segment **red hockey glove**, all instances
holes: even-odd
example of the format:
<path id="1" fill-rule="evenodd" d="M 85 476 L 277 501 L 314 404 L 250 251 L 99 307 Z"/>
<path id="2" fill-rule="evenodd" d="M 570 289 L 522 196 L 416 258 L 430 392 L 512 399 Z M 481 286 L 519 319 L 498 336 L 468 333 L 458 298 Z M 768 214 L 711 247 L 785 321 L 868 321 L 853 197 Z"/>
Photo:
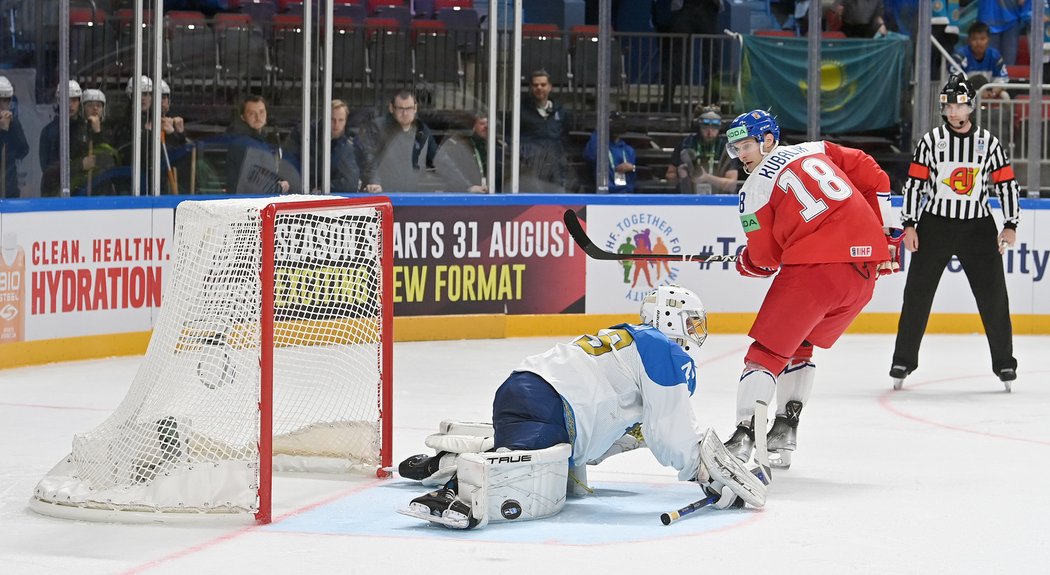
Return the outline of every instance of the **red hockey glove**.
<path id="1" fill-rule="evenodd" d="M 776 268 L 768 268 L 759 266 L 753 263 L 750 259 L 746 245 L 738 256 L 736 262 L 736 270 L 744 277 L 767 278 L 775 274 L 779 270 Z"/>
<path id="2" fill-rule="evenodd" d="M 890 275 L 900 271 L 903 258 L 903 250 L 901 246 L 904 236 L 903 230 L 898 228 L 892 228 L 886 238 L 890 255 L 890 259 L 884 262 L 878 263 L 877 270 L 879 276 Z"/>

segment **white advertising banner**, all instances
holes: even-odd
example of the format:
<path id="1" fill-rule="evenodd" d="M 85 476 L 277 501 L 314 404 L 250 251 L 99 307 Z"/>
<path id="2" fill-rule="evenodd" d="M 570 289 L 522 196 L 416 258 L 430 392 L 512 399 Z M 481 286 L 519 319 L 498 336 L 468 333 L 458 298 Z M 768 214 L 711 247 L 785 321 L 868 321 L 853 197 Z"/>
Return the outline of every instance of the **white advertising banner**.
<path id="1" fill-rule="evenodd" d="M 149 331 L 161 303 L 161 292 L 171 261 L 174 210 L 168 208 L 74 211 L 49 211 L 5 214 L 3 218 L 3 256 L 0 265 L 0 308 L 0 343 L 143 331 Z"/>
<path id="2" fill-rule="evenodd" d="M 590 205 L 585 210 L 587 232 L 593 241 L 605 250 L 615 252 L 650 250 L 655 253 L 685 254 L 694 253 L 736 254 L 746 242 L 735 205 L 660 206 Z M 739 276 L 733 264 L 705 264 L 674 262 L 623 262 L 592 260 L 587 263 L 587 313 L 634 313 L 646 292 L 656 286 L 677 283 L 697 292 L 711 313 L 757 312 L 770 281 Z M 1023 212 L 1017 244 L 1004 255 L 1004 264 L 1013 312 L 1017 314 L 1050 314 L 1050 292 L 1047 275 L 1050 252 L 1050 215 L 1047 210 L 1031 209 Z M 968 282 L 957 260 L 953 260 L 943 277 L 935 298 L 933 313 L 978 313 Z M 904 272 L 879 279 L 874 297 L 864 312 L 899 313 L 908 262 L 905 253 Z"/>

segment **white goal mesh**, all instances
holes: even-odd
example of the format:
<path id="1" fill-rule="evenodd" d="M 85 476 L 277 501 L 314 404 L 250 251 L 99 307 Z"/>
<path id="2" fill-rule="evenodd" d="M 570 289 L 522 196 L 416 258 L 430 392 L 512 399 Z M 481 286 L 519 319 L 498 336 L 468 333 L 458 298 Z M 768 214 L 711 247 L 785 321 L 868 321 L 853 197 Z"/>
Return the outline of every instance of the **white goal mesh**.
<path id="1" fill-rule="evenodd" d="M 259 521 L 269 521 L 271 460 L 277 470 L 343 472 L 361 468 L 375 471 L 390 465 L 391 304 L 389 290 L 391 209 L 388 200 L 293 197 L 182 202 L 177 209 L 174 258 L 161 309 L 146 355 L 125 399 L 111 416 L 97 428 L 75 436 L 71 454 L 39 482 L 31 501 L 33 509 L 53 515 L 106 514 L 108 519 L 145 511 L 148 516 L 254 514 Z"/>

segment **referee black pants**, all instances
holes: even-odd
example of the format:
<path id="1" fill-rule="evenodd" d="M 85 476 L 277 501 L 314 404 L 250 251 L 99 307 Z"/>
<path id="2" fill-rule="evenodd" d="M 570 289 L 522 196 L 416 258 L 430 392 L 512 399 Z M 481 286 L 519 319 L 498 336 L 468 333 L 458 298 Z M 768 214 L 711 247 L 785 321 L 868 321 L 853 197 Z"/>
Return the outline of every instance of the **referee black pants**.
<path id="1" fill-rule="evenodd" d="M 916 229 L 919 240 L 919 249 L 911 254 L 908 269 L 892 364 L 904 366 L 909 372 L 917 368 L 919 347 L 927 326 L 936 289 L 947 265 L 954 255 L 958 258 L 974 296 L 990 348 L 993 372 L 997 375 L 1004 368 L 1016 369 L 1017 363 L 1013 356 L 1012 329 L 1002 256 L 998 253 L 997 228 L 992 217 L 967 220 L 951 219 L 924 212 Z"/>

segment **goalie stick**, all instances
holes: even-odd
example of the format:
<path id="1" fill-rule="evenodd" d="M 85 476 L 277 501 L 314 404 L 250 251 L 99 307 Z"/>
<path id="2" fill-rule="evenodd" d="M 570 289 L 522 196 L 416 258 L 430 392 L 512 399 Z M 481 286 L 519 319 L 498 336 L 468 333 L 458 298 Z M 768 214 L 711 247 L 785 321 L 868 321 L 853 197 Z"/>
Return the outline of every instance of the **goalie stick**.
<path id="1" fill-rule="evenodd" d="M 756 401 L 754 418 L 755 426 L 755 459 L 763 476 L 760 477 L 764 484 L 769 485 L 772 481 L 772 475 L 767 446 L 766 428 L 768 424 L 768 406 L 764 401 Z"/>
<path id="2" fill-rule="evenodd" d="M 690 504 L 676 511 L 661 513 L 661 522 L 665 525 L 669 525 L 685 516 L 705 507 L 715 502 L 719 499 L 719 495 L 715 494 Z"/>
<path id="3" fill-rule="evenodd" d="M 676 255 L 668 254 L 626 254 L 609 252 L 596 245 L 587 235 L 575 212 L 571 209 L 565 211 L 563 220 L 569 233 L 580 248 L 592 259 L 617 261 L 630 260 L 672 260 L 676 261 L 705 263 L 736 262 L 737 255 L 719 255 L 708 253 Z"/>

